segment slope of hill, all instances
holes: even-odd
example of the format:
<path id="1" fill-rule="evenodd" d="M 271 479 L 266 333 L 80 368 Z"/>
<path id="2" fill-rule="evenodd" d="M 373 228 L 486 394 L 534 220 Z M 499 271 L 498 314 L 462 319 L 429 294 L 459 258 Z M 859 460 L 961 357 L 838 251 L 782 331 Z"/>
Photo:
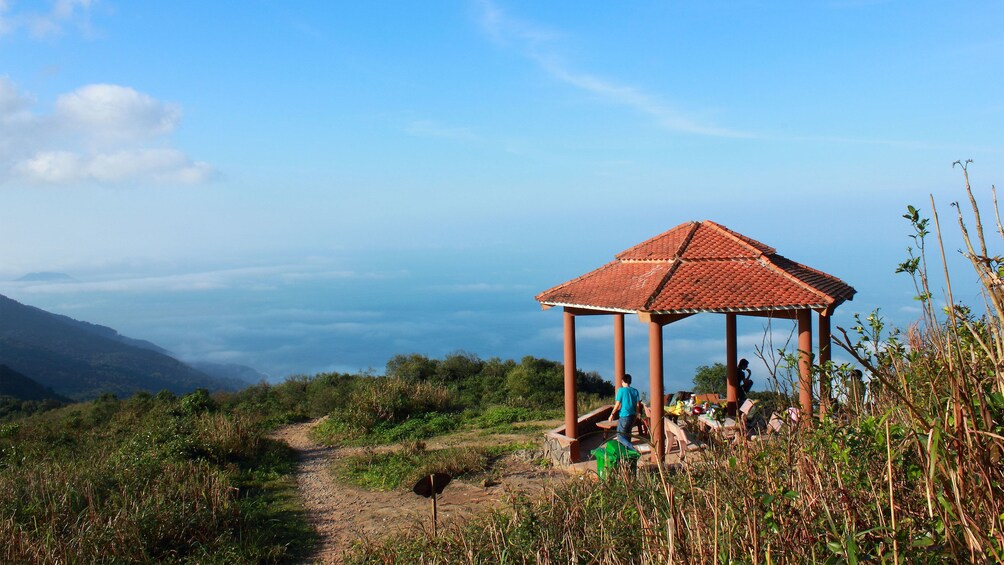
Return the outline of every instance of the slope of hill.
<path id="1" fill-rule="evenodd" d="M 4 365 L 0 364 L 0 397 L 7 396 L 22 400 L 39 400 L 52 399 L 60 401 L 66 401 L 67 399 L 58 395 L 51 389 L 42 385 Z"/>
<path id="2" fill-rule="evenodd" d="M 179 394 L 198 388 L 233 390 L 244 386 L 236 381 L 211 377 L 165 354 L 163 350 L 150 343 L 123 337 L 113 329 L 77 321 L 25 305 L 0 295 L 0 363 L 59 393 L 74 399 L 90 398 L 105 392 L 126 395 L 139 391 L 155 392 L 166 389 Z"/>

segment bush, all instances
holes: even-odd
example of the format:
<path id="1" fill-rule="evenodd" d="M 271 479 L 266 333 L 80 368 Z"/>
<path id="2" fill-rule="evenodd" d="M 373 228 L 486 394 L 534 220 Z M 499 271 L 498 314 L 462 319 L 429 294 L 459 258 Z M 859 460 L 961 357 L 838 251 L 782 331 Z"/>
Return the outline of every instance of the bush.
<path id="1" fill-rule="evenodd" d="M 448 391 L 442 387 L 427 383 L 407 381 L 395 378 L 376 378 L 368 381 L 350 394 L 344 410 L 332 414 L 333 418 L 342 420 L 349 425 L 368 432 L 381 423 L 400 423 L 414 416 L 435 412 L 448 412 L 454 407 Z"/>

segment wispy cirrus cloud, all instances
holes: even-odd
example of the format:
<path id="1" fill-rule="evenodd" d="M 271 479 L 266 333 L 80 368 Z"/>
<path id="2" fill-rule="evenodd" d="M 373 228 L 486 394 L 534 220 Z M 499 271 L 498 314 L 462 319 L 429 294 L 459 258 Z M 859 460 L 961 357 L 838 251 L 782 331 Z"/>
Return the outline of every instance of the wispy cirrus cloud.
<path id="1" fill-rule="evenodd" d="M 164 102 L 125 86 L 110 84 L 91 84 L 58 96 L 50 114 L 39 114 L 32 111 L 36 103 L 35 98 L 19 90 L 10 77 L 0 76 L 0 180 L 22 181 L 33 184 L 70 184 L 92 182 L 106 184 L 145 181 L 159 183 L 196 184 L 208 181 L 217 173 L 208 163 L 193 160 L 181 151 L 169 146 L 169 137 L 181 121 L 181 111 L 177 105 Z"/>
<path id="2" fill-rule="evenodd" d="M 535 63 L 556 80 L 651 117 L 659 126 L 672 131 L 705 136 L 743 138 L 758 137 L 754 134 L 701 122 L 665 101 L 660 97 L 641 88 L 587 72 L 575 70 L 557 54 L 554 45 L 561 37 L 561 32 L 510 16 L 490 0 L 480 0 L 480 23 L 486 35 L 498 45 L 515 50 Z"/>

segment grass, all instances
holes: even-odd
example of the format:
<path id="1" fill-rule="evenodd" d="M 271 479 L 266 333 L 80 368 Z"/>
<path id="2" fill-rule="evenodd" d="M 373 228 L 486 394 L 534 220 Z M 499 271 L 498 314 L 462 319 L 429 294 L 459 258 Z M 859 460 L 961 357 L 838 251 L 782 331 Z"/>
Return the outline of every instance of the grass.
<path id="1" fill-rule="evenodd" d="M 453 413 L 430 412 L 413 414 L 403 421 L 381 421 L 365 430 L 337 414 L 332 415 L 313 429 L 311 439 L 325 445 L 349 447 L 386 445 L 412 441 L 425 440 L 467 430 L 476 430 L 483 435 L 507 434 L 528 435 L 548 429 L 548 424 L 539 421 L 546 419 L 557 419 L 562 414 L 558 411 L 502 406 L 493 406 L 482 410 L 470 410 Z"/>
<path id="2" fill-rule="evenodd" d="M 295 455 L 284 445 L 263 438 L 257 423 L 239 415 L 217 413 L 178 398 L 159 402 L 139 395 L 128 401 L 106 398 L 94 403 L 73 406 L 19 421 L 16 427 L 7 425 L 0 440 L 0 540 L 0 562 L 76 563 L 109 562 L 240 562 L 278 563 L 298 559 L 313 541 L 313 535 L 295 499 L 295 487 L 290 474 L 295 465 Z"/>
<path id="3" fill-rule="evenodd" d="M 342 458 L 333 463 L 332 472 L 335 477 L 344 483 L 371 490 L 386 491 L 407 487 L 422 477 L 437 472 L 447 473 L 455 478 L 468 478 L 491 470 L 493 464 L 501 458 L 517 451 L 536 448 L 536 444 L 521 442 L 472 447 L 451 447 L 429 450 L 420 442 L 412 442 L 402 448 L 378 452 L 369 450 L 361 454 Z"/>

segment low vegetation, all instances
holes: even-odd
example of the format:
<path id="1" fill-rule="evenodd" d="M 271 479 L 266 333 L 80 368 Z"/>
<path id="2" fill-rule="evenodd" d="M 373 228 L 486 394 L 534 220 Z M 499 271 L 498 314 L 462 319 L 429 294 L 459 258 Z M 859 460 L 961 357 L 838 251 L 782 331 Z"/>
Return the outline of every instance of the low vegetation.
<path id="1" fill-rule="evenodd" d="M 287 446 L 265 439 L 255 421 L 243 414 L 221 411 L 204 390 L 186 396 L 137 394 L 124 402 L 111 395 L 0 426 L 0 540 L 0 563 L 186 562 L 276 562 L 298 558 L 297 548 L 309 547 L 313 534 L 299 512 L 290 475 L 296 461 Z"/>
<path id="2" fill-rule="evenodd" d="M 496 432 L 511 428 L 513 423 L 559 417 L 563 399 L 563 369 L 560 363 L 527 356 L 519 363 L 494 359 L 484 361 L 470 354 L 456 353 L 438 361 L 421 355 L 399 355 L 388 361 L 386 377 L 360 379 L 346 389 L 343 403 L 331 410 L 328 419 L 315 429 L 315 439 L 324 444 L 345 446 L 376 445 L 424 439 L 466 428 L 487 428 Z M 583 406 L 600 403 L 613 396 L 613 386 L 595 373 L 580 372 L 576 376 Z"/>
<path id="3" fill-rule="evenodd" d="M 296 562 L 308 553 L 314 538 L 295 493 L 295 455 L 286 445 L 267 439 L 267 433 L 278 425 L 328 415 L 320 436 L 333 444 L 374 445 L 405 442 L 406 449 L 348 459 L 338 474 L 351 483 L 378 489 L 398 488 L 432 469 L 470 478 L 491 472 L 492 465 L 507 454 L 530 447 L 518 441 L 472 448 L 427 449 L 417 441 L 463 429 L 502 433 L 536 431 L 521 422 L 554 416 L 555 389 L 560 391 L 561 364 L 527 357 L 521 362 L 489 360 L 458 353 L 440 361 L 414 355 L 395 358 L 386 377 L 334 373 L 292 378 L 279 385 L 260 384 L 235 393 L 208 394 L 204 389 L 179 397 L 167 390 L 154 396 L 142 392 L 124 400 L 108 393 L 83 404 L 40 406 L 10 403 L 7 423 L 0 422 L 0 541 L 0 562 L 258 562 L 265 563 Z M 536 385 L 523 396 L 513 393 L 506 404 L 490 404 L 509 384 L 488 386 L 494 377 L 517 385 L 531 378 Z M 595 374 L 580 374 L 580 381 L 595 402 L 613 389 Z M 435 369 L 430 373 L 409 373 L 404 369 L 415 364 Z M 476 397 L 469 391 L 490 388 L 497 392 Z"/>

